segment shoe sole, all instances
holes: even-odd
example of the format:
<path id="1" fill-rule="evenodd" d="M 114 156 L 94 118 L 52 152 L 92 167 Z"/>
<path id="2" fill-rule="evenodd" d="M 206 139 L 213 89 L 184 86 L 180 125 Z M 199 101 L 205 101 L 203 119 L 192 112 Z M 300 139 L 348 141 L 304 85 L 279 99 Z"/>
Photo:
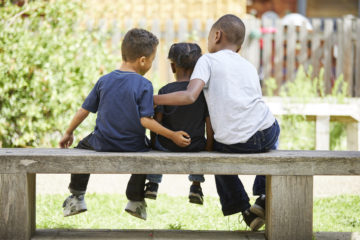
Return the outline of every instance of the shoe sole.
<path id="1" fill-rule="evenodd" d="M 192 203 L 196 204 L 203 205 L 203 201 L 199 198 L 197 196 L 191 195 L 189 197 L 189 202 Z"/>
<path id="2" fill-rule="evenodd" d="M 67 217 L 79 214 L 87 211 L 87 209 L 81 209 L 81 210 L 74 212 L 71 213 L 67 215 L 64 215 L 64 217 Z"/>
<path id="3" fill-rule="evenodd" d="M 137 214 L 137 213 L 132 211 L 128 209 L 125 209 L 126 212 L 133 216 L 143 220 L 144 220 L 145 222 L 146 218 L 143 218 Z"/>
<path id="4" fill-rule="evenodd" d="M 250 212 L 254 213 L 255 214 L 260 217 L 260 218 L 265 219 L 265 212 L 263 208 L 255 204 L 250 207 Z"/>
<path id="5" fill-rule="evenodd" d="M 260 229 L 265 223 L 265 221 L 259 217 L 258 217 L 252 221 L 249 227 L 250 227 L 252 231 L 256 231 Z"/>
<path id="6" fill-rule="evenodd" d="M 158 195 L 149 194 L 145 194 L 145 198 L 152 199 L 152 200 L 156 200 L 157 196 Z"/>

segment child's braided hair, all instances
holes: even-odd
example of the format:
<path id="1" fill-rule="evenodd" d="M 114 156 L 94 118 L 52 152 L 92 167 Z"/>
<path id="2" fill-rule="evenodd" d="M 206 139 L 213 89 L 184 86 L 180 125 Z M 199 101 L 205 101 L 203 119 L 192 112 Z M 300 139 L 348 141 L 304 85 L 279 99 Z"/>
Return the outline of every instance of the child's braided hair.
<path id="1" fill-rule="evenodd" d="M 176 43 L 171 46 L 169 51 L 168 58 L 169 59 L 175 63 L 178 67 L 186 69 L 186 70 L 194 68 L 197 61 L 201 56 L 202 55 L 201 50 L 201 49 L 198 44 L 192 43 Z"/>

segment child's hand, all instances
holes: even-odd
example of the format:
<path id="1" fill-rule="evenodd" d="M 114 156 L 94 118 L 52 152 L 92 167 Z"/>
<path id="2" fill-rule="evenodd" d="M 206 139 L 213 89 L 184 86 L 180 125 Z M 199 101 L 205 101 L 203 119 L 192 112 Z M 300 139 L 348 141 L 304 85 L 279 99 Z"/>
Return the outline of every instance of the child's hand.
<path id="1" fill-rule="evenodd" d="M 172 139 L 171 140 L 177 145 L 181 147 L 185 147 L 189 145 L 191 142 L 191 140 L 190 135 L 183 131 L 176 131 L 173 135 Z"/>
<path id="2" fill-rule="evenodd" d="M 74 137 L 73 134 L 65 133 L 61 140 L 60 140 L 59 144 L 60 148 L 67 148 L 71 146 L 73 142 Z"/>

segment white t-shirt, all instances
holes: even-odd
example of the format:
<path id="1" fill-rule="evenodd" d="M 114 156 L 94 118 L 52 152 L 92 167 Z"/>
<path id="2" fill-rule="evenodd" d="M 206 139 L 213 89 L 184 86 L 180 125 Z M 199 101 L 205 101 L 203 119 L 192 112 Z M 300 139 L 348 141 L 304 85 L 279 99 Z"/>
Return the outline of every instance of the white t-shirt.
<path id="1" fill-rule="evenodd" d="M 269 127 L 274 123 L 275 119 L 268 107 L 263 101 L 259 78 L 256 68 L 249 62 L 237 53 L 230 50 L 222 50 L 215 53 L 204 54 L 198 61 L 194 69 L 191 79 L 200 79 L 204 81 L 205 85 L 203 90 L 208 107 L 214 134 L 215 140 L 221 143 L 226 144 L 244 143 L 259 130 L 263 130 Z"/>

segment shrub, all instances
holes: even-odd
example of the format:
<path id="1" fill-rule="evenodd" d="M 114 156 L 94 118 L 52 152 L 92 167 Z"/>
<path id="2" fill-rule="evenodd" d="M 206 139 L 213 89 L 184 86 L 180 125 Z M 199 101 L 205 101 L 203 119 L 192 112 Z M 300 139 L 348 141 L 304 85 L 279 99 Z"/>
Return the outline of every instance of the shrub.
<path id="1" fill-rule="evenodd" d="M 88 31 L 76 26 L 80 19 L 84 7 L 80 1 L 72 1 L 60 0 L 58 1 L 32 1 L 21 7 L 5 2 L 3 7 L 0 7 L 0 115 L 0 146 L 4 147 L 47 146 L 56 146 L 61 133 L 65 130 L 70 120 L 101 74 L 114 69 L 120 58 L 109 53 L 106 43 L 110 36 L 104 31 Z M 83 135 L 92 129 L 88 123 L 79 129 L 78 135 Z"/>

